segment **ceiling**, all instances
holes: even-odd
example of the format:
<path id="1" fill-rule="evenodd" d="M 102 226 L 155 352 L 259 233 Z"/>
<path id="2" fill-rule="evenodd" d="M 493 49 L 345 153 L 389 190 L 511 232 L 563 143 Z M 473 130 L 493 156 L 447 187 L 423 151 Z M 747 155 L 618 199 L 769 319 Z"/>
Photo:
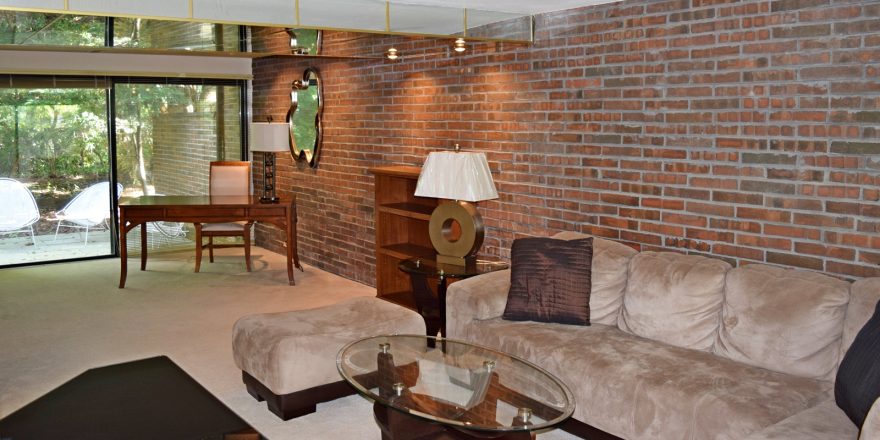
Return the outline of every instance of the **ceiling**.
<path id="1" fill-rule="evenodd" d="M 532 15 L 611 2 L 607 0 L 387 0 L 266 0 L 152 0 L 148 1 L 118 0 L 0 0 L 0 11 L 5 9 L 68 14 L 131 17 L 240 24 L 264 26 L 339 30 L 452 38 L 464 36 L 471 40 L 486 40 L 528 42 L 533 40 L 534 32 Z"/>
<path id="2" fill-rule="evenodd" d="M 526 14 L 536 14 L 575 8 L 580 7 L 614 2 L 616 0 L 390 0 L 391 3 L 410 4 L 453 7 Z"/>

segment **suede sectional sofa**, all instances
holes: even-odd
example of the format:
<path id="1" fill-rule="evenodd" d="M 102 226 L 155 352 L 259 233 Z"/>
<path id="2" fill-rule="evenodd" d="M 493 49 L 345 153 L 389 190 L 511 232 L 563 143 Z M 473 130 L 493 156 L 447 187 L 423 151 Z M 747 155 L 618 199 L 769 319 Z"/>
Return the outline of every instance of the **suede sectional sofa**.
<path id="1" fill-rule="evenodd" d="M 510 270 L 491 273 L 452 284 L 447 292 L 447 328 L 450 336 L 513 353 L 545 368 L 568 384 L 577 398 L 574 419 L 625 439 L 857 439 L 860 431 L 835 404 L 833 394 L 835 374 L 843 354 L 872 313 L 880 295 L 880 279 L 864 279 L 853 284 L 816 273 L 757 264 L 734 268 L 720 260 L 676 253 L 638 252 L 617 242 L 594 237 L 589 326 L 501 320 L 510 283 Z M 880 404 L 875 404 L 862 433 L 862 439 L 879 439 Z M 562 233 L 555 236 L 560 239 L 584 238 L 582 234 Z"/>

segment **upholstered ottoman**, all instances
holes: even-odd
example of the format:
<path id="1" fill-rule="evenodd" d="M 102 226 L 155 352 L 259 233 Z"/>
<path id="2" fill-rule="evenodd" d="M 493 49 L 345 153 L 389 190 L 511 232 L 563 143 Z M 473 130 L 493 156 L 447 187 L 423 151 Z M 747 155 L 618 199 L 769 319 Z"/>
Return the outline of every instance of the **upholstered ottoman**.
<path id="1" fill-rule="evenodd" d="M 416 312 L 374 297 L 359 297 L 321 308 L 278 313 L 249 315 L 241 318 L 235 323 L 233 331 L 233 354 L 236 365 L 242 370 L 243 380 L 249 393 L 259 401 L 267 400 L 268 409 L 284 420 L 315 412 L 316 404 L 355 393 L 354 389 L 342 381 L 336 367 L 336 354 L 345 344 L 364 337 L 385 334 L 425 334 L 424 319 Z"/>

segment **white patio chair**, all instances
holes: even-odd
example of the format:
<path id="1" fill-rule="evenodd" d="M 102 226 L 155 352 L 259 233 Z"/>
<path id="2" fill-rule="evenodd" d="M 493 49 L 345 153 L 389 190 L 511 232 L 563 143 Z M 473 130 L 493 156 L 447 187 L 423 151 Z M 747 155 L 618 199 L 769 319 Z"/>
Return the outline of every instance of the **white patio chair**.
<path id="1" fill-rule="evenodd" d="M 56 229 L 55 239 L 56 241 L 61 227 L 80 229 L 85 229 L 85 237 L 84 244 L 88 244 L 88 234 L 91 229 L 109 230 L 110 206 L 110 182 L 99 182 L 88 187 L 76 196 L 61 210 L 55 213 L 55 217 L 49 220 L 58 222 Z M 117 183 L 117 199 L 121 193 L 124 187 Z"/>
<path id="2" fill-rule="evenodd" d="M 32 193 L 25 185 L 18 181 L 10 178 L 0 178 L 0 234 L 11 234 L 25 232 L 30 232 L 34 245 L 36 246 L 33 224 L 39 220 L 40 214 L 35 200 Z"/>

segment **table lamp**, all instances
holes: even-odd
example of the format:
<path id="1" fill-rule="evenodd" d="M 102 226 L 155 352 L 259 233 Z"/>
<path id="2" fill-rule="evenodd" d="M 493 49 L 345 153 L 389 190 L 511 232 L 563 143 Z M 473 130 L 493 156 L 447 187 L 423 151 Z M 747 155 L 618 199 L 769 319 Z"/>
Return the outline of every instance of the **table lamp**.
<path id="1" fill-rule="evenodd" d="M 252 123 L 249 125 L 250 143 L 249 147 L 251 152 L 263 152 L 263 193 L 260 200 L 264 203 L 277 203 L 279 199 L 276 196 L 275 184 L 276 180 L 275 152 L 289 151 L 289 126 L 285 123 L 269 123 Z"/>
<path id="2" fill-rule="evenodd" d="M 472 202 L 494 199 L 498 197 L 485 154 L 470 152 L 459 152 L 456 145 L 456 152 L 431 152 L 427 158 L 418 179 L 415 196 L 448 199 L 455 201 L 451 203 L 441 203 L 434 209 L 429 222 L 429 233 L 431 241 L 437 253 L 437 263 L 465 266 L 474 263 L 484 238 L 484 228 L 482 219 Z M 461 233 L 456 236 L 457 229 Z"/>

